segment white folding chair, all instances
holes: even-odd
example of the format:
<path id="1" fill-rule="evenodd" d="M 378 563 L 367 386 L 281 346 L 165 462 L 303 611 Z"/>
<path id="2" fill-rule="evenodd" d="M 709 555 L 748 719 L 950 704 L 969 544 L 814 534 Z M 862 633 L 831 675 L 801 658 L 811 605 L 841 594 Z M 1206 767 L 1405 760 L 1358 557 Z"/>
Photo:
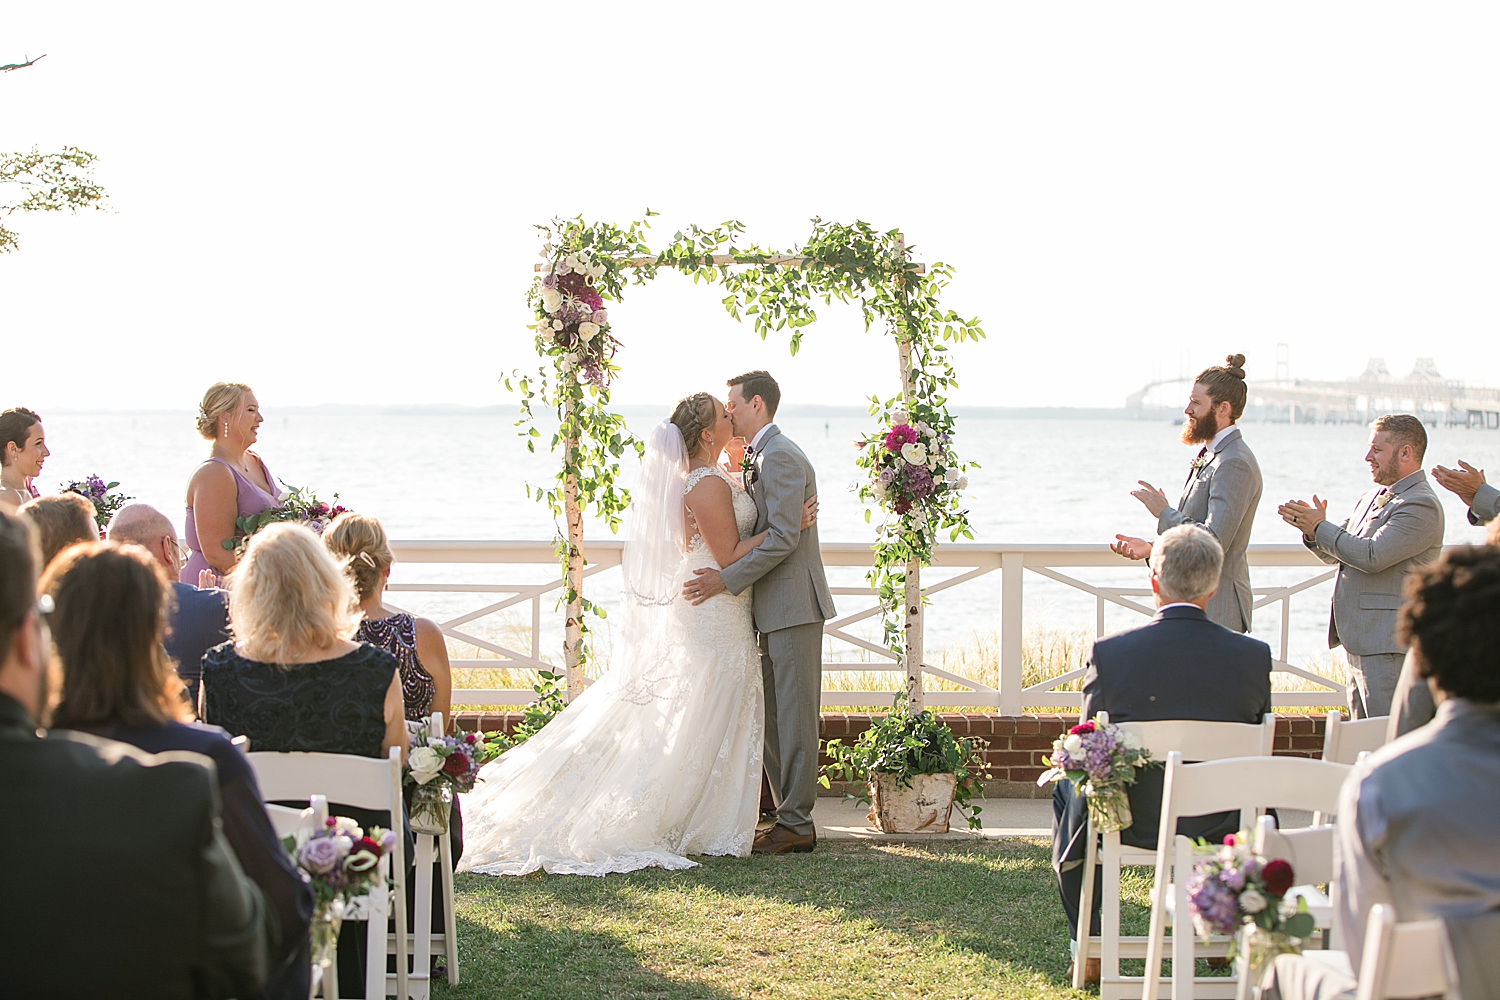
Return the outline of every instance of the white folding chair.
<path id="1" fill-rule="evenodd" d="M 1335 828 L 1330 824 L 1286 831 L 1279 831 L 1272 816 L 1261 816 L 1257 822 L 1253 844 L 1254 853 L 1267 859 L 1282 859 L 1290 864 L 1299 883 L 1287 891 L 1289 896 L 1304 899 L 1318 929 L 1323 932 L 1323 944 L 1327 948 L 1327 932 L 1331 928 L 1333 907 L 1329 896 L 1317 888 L 1317 884 L 1328 884 L 1332 881 Z M 1236 960 L 1238 983 L 1237 1000 L 1247 1000 L 1253 993 L 1246 963 L 1247 929 L 1241 931 L 1241 945 Z"/>
<path id="2" fill-rule="evenodd" d="M 293 807 L 283 806 L 268 802 L 264 804 L 274 829 L 278 837 L 297 837 L 304 829 L 310 834 L 323 825 L 328 815 L 327 798 L 322 795 L 311 795 L 309 799 L 309 806 L 300 810 Z"/>
<path id="3" fill-rule="evenodd" d="M 441 944 L 445 950 L 449 986 L 459 984 L 456 918 L 454 896 L 452 847 L 449 837 L 415 833 L 415 899 L 413 925 L 414 930 L 408 950 L 413 956 L 412 991 L 417 1000 L 424 1000 L 429 994 L 430 957 L 434 945 Z M 442 890 L 443 932 L 431 931 L 432 890 L 434 867 L 438 870 Z M 442 713 L 433 713 L 426 724 L 431 735 L 440 736 L 445 732 Z"/>
<path id="4" fill-rule="evenodd" d="M 1356 1000 L 1409 1000 L 1441 996 L 1459 1000 L 1459 977 L 1446 926 L 1442 920 L 1396 923 L 1394 908 L 1384 904 L 1372 906 L 1367 922 L 1364 949 L 1357 974 L 1347 953 L 1339 951 L 1305 952 L 1300 958 L 1356 980 Z"/>
<path id="5" fill-rule="evenodd" d="M 1156 852 L 1122 845 L 1119 832 L 1102 834 L 1102 900 L 1099 938 L 1089 936 L 1095 872 L 1101 854 L 1095 833 L 1088 831 L 1080 900 L 1074 986 L 1083 989 L 1087 959 L 1101 957 L 1100 1000 L 1119 1000 L 1140 995 L 1142 977 L 1120 975 L 1120 960 L 1145 958 L 1145 936 L 1121 937 L 1120 886 L 1122 865 L 1156 865 Z M 1171 750 L 1180 750 L 1189 760 L 1213 760 L 1271 754 L 1274 747 L 1275 717 L 1267 713 L 1260 724 L 1248 724 L 1178 720 L 1119 724 L 1138 744 L 1150 750 L 1154 760 L 1164 760 Z M 1226 954 L 1228 943 L 1219 943 L 1204 954 Z M 1109 714 L 1102 712 L 1097 714 L 1107 723 Z"/>
<path id="6" fill-rule="evenodd" d="M 1329 710 L 1325 726 L 1325 737 L 1322 759 L 1340 764 L 1355 764 L 1360 752 L 1377 750 L 1385 744 L 1388 722 L 1388 716 L 1376 717 L 1346 722 L 1337 710 Z"/>
<path id="7" fill-rule="evenodd" d="M 265 800 L 299 800 L 319 794 L 328 796 L 335 802 L 356 808 L 390 812 L 392 829 L 397 835 L 394 850 L 382 859 L 381 870 L 386 877 L 386 888 L 355 900 L 346 911 L 345 920 L 367 920 L 366 996 L 372 998 L 394 995 L 402 1000 L 410 996 L 406 934 L 395 935 L 396 972 L 388 977 L 385 963 L 389 949 L 387 921 L 393 913 L 398 928 L 406 927 L 405 866 L 400 749 L 392 747 L 387 758 L 371 758 L 354 755 L 296 752 L 253 752 L 247 755 Z M 420 971 L 425 982 L 427 969 Z"/>
<path id="8" fill-rule="evenodd" d="M 1144 1000 L 1156 1000 L 1159 996 L 1166 924 L 1172 919 L 1172 997 L 1176 1000 L 1191 1000 L 1198 985 L 1218 991 L 1237 989 L 1233 979 L 1195 978 L 1195 939 L 1186 888 L 1196 856 L 1187 837 L 1174 835 L 1178 818 L 1239 809 L 1242 820 L 1253 824 L 1260 811 L 1273 807 L 1335 813 L 1340 790 L 1351 768 L 1347 765 L 1303 758 L 1256 757 L 1183 764 L 1183 754 L 1173 751 L 1167 757 L 1150 927 L 1147 939 Z"/>

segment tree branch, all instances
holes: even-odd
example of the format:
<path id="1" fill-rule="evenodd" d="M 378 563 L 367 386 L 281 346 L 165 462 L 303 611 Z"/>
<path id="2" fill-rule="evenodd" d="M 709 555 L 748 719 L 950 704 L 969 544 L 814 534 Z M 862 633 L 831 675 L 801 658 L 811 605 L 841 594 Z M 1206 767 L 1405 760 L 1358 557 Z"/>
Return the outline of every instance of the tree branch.
<path id="1" fill-rule="evenodd" d="M 34 58 L 26 58 L 26 61 L 18 63 L 0 65 L 0 72 L 7 72 L 32 66 L 38 61 L 46 56 L 45 52 L 44 54 Z"/>

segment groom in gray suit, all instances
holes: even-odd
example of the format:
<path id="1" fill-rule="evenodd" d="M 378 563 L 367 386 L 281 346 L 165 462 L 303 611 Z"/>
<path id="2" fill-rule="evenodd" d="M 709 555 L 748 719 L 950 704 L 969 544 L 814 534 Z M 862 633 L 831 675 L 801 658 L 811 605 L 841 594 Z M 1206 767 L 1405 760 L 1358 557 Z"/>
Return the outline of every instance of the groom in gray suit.
<path id="1" fill-rule="evenodd" d="M 1314 495 L 1310 504 L 1294 499 L 1278 508 L 1282 518 L 1302 531 L 1305 545 L 1325 562 L 1338 566 L 1329 627 L 1329 648 L 1343 644 L 1354 681 L 1348 698 L 1355 719 L 1390 715 L 1394 693 L 1406 650 L 1397 633 L 1397 619 L 1403 603 L 1403 587 L 1408 571 L 1436 560 L 1441 553 L 1445 526 L 1444 510 L 1421 469 L 1427 443 L 1425 427 L 1415 415 L 1383 415 L 1374 422 L 1366 459 L 1378 488 L 1360 497 L 1350 517 L 1339 527 L 1326 519 L 1327 502 Z"/>
<path id="2" fill-rule="evenodd" d="M 814 469 L 803 452 L 772 423 L 780 398 L 780 388 L 767 371 L 754 371 L 729 380 L 726 403 L 735 433 L 750 442 L 744 463 L 745 485 L 759 510 L 754 532 L 769 531 L 767 538 L 750 553 L 720 571 L 700 568 L 684 585 L 684 596 L 697 604 L 725 589 L 737 595 L 753 584 L 753 613 L 761 652 L 766 713 L 764 763 L 777 811 L 777 824 L 754 838 L 754 853 L 811 852 L 816 841 L 812 812 L 817 790 L 823 622 L 836 614 L 825 576 L 816 525 L 801 529 L 803 504 L 817 493 Z"/>
<path id="3" fill-rule="evenodd" d="M 1210 367 L 1197 375 L 1184 413 L 1187 419 L 1181 438 L 1185 444 L 1199 443 L 1203 446 L 1193 462 L 1177 507 L 1172 507 L 1163 491 L 1143 481 L 1133 494 L 1157 520 L 1158 535 L 1185 523 L 1204 527 L 1214 535 L 1223 549 L 1223 564 L 1217 589 L 1205 608 L 1208 619 L 1235 632 L 1250 632 L 1253 600 L 1247 554 L 1254 517 L 1262 492 L 1262 478 L 1258 463 L 1235 423 L 1243 413 L 1247 397 L 1243 355 L 1230 355 L 1223 366 Z M 1153 544 L 1141 538 L 1117 535 L 1112 550 L 1137 561 L 1149 557 Z"/>

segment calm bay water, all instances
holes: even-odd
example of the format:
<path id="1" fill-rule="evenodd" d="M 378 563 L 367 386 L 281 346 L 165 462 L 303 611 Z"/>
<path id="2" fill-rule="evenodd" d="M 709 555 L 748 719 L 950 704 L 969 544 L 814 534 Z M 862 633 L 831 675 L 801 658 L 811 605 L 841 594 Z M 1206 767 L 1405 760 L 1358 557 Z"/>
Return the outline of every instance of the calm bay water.
<path id="1" fill-rule="evenodd" d="M 394 539 L 551 539 L 554 530 L 548 511 L 525 496 L 525 483 L 550 483 L 554 470 L 550 454 L 530 454 L 507 416 L 296 411 L 281 416 L 271 408 L 257 449 L 277 477 L 379 517 Z M 970 474 L 970 513 L 978 542 L 1106 543 L 1118 532 L 1151 538 L 1155 522 L 1128 492 L 1144 478 L 1176 499 L 1195 450 L 1177 442 L 1178 429 L 1164 423 L 1111 420 L 963 418 L 956 442 L 963 457 L 982 466 Z M 182 529 L 185 483 L 208 450 L 186 413 L 44 414 L 52 455 L 38 485 L 46 492 L 91 472 L 121 482 L 122 491 L 159 507 Z M 1341 520 L 1370 482 L 1363 458 L 1368 433 L 1363 427 L 1250 424 L 1242 429 L 1261 466 L 1266 484 L 1253 535 L 1253 543 L 1294 543 L 1300 536 L 1275 514 L 1279 502 L 1319 494 Z M 872 425 L 867 417 L 787 417 L 778 423 L 807 453 L 819 471 L 822 537 L 828 541 L 871 541 L 873 534 L 851 489 L 858 477 L 852 442 Z M 929 619 L 930 645 L 957 642 L 999 627 L 999 579 L 996 574 L 941 594 Z M 1028 573 L 1027 620 L 1055 627 L 1093 628 L 1094 598 Z M 1500 431 L 1432 429 L 1427 464 L 1453 465 L 1460 457 L 1500 478 Z M 1290 655 L 1293 663 L 1327 660 L 1326 633 L 1330 584 L 1293 600 Z M 546 568 L 398 566 L 396 580 L 533 581 L 546 577 Z M 1449 543 L 1479 541 L 1484 533 L 1468 524 L 1460 500 L 1443 490 Z M 1092 583 L 1142 587 L 1147 579 L 1138 564 L 1075 573 Z M 409 604 L 441 616 L 477 606 L 474 599 L 444 596 Z M 1274 608 L 1257 613 L 1254 632 L 1275 645 L 1280 627 Z M 1262 571 L 1256 585 L 1287 583 L 1310 575 L 1296 569 Z M 1143 621 L 1131 611 L 1111 608 L 1106 617 L 1109 631 Z M 603 573 L 593 594 L 609 607 L 616 582 Z M 859 570 L 830 572 L 835 585 L 856 585 Z M 644 435 L 659 417 L 630 417 L 632 431 Z M 862 607 L 857 598 L 839 598 L 842 612 Z M 624 462 L 626 483 L 634 479 L 634 459 Z M 549 621 L 543 644 L 554 644 Z M 608 530 L 590 524 L 592 536 Z"/>

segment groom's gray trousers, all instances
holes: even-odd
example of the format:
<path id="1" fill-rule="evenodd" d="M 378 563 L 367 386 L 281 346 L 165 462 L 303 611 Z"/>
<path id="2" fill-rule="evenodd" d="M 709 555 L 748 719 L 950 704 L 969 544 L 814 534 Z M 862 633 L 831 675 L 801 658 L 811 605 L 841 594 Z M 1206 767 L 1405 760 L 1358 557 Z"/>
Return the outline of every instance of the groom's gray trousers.
<path id="1" fill-rule="evenodd" d="M 822 621 L 759 634 L 765 703 L 764 765 L 777 809 L 777 821 L 801 836 L 814 833 L 812 814 L 817 795 L 818 757 L 821 693 Z"/>

